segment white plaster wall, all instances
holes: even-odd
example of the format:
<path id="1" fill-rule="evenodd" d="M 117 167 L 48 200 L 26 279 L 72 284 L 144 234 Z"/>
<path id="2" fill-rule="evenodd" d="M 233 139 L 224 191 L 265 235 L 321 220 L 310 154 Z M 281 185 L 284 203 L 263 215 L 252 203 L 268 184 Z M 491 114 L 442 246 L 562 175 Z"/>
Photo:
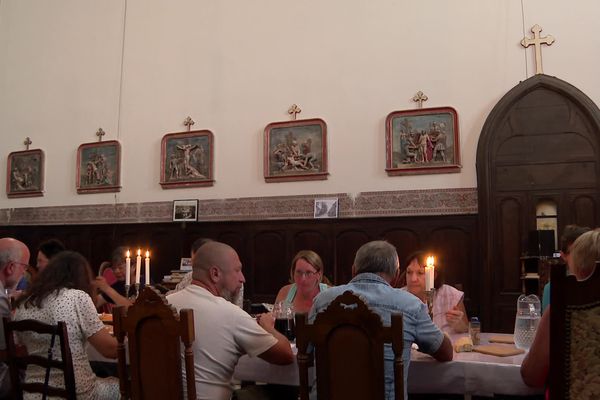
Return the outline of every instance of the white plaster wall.
<path id="1" fill-rule="evenodd" d="M 524 51 L 518 42 L 535 22 L 558 39 L 552 47 L 543 49 L 544 72 L 572 83 L 598 103 L 600 99 L 600 29 L 596 21 L 600 6 L 595 0 L 578 1 L 576 5 L 558 0 L 462 0 L 458 1 L 358 0 L 254 0 L 250 1 L 164 0 L 93 1 L 89 0 L 0 0 L 0 187 L 5 188 L 7 154 L 23 148 L 22 142 L 27 135 L 46 153 L 46 196 L 28 199 L 7 199 L 4 189 L 0 195 L 0 208 L 170 200 L 188 198 L 203 199 L 300 194 L 467 187 L 476 187 L 475 154 L 481 128 L 492 107 L 511 88 L 534 73 L 533 50 Z M 454 106 L 459 114 L 463 171 L 458 174 L 388 177 L 385 172 L 384 120 L 388 112 L 416 107 L 410 98 L 420 89 L 430 97 L 425 106 Z M 329 180 L 312 182 L 265 183 L 262 174 L 262 131 L 269 122 L 288 120 L 286 110 L 294 102 L 302 107 L 301 118 L 321 117 L 328 123 Z M 194 129 L 211 129 L 215 135 L 215 187 L 163 190 L 159 185 L 160 143 L 163 134 L 185 130 L 181 122 L 188 114 L 197 121 Z M 76 148 L 82 143 L 94 141 L 99 126 L 109 133 L 104 139 L 118 139 L 123 145 L 122 192 L 115 194 L 75 194 Z"/>

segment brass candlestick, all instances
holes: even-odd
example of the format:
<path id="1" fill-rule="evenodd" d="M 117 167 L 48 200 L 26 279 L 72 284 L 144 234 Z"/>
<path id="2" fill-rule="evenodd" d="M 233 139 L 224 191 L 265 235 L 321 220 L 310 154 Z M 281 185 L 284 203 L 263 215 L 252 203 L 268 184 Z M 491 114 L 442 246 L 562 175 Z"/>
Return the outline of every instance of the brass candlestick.
<path id="1" fill-rule="evenodd" d="M 425 291 L 426 297 L 426 301 L 430 318 L 433 320 L 433 308 L 434 294 L 434 290 L 432 289 Z"/>

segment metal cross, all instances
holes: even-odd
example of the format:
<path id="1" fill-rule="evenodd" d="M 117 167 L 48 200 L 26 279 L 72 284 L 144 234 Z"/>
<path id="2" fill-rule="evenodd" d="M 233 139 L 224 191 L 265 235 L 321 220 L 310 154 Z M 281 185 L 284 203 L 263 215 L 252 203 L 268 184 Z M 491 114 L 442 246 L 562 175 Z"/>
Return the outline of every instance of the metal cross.
<path id="1" fill-rule="evenodd" d="M 549 46 L 555 41 L 554 37 L 550 35 L 544 37 L 540 37 L 540 33 L 542 29 L 539 25 L 535 24 L 531 29 L 531 31 L 534 35 L 533 38 L 524 37 L 521 42 L 521 45 L 526 48 L 531 45 L 535 46 L 536 73 L 537 74 L 543 74 L 542 65 L 541 45 L 545 44 Z"/>
<path id="2" fill-rule="evenodd" d="M 32 143 L 31 139 L 29 138 L 31 137 L 26 137 L 25 141 L 23 142 L 26 147 L 26 150 L 29 150 L 29 148 Z"/>
<path id="3" fill-rule="evenodd" d="M 418 108 L 422 108 L 422 104 L 423 102 L 428 100 L 428 98 L 422 91 L 418 91 L 414 97 L 411 99 L 415 102 L 418 102 Z"/>
<path id="4" fill-rule="evenodd" d="M 288 114 L 290 114 L 292 118 L 292 120 L 296 120 L 297 118 L 297 114 L 301 113 L 302 110 L 301 110 L 297 104 L 293 104 L 288 110 Z"/>
<path id="5" fill-rule="evenodd" d="M 102 141 L 102 137 L 106 134 L 105 131 L 104 132 L 102 128 L 99 128 L 97 132 L 96 131 L 96 136 L 98 136 L 98 141 L 100 142 Z"/>
<path id="6" fill-rule="evenodd" d="M 188 129 L 188 131 L 191 131 L 191 126 L 195 124 L 195 121 L 189 116 L 187 116 L 185 120 L 183 121 L 184 127 L 185 125 Z"/>

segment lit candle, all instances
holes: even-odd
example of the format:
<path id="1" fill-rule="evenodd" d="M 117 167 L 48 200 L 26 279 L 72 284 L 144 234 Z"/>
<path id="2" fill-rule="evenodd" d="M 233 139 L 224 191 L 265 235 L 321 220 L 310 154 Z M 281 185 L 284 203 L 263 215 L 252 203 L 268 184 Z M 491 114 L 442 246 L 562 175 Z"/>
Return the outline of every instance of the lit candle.
<path id="1" fill-rule="evenodd" d="M 130 274 L 131 270 L 131 265 L 130 252 L 131 251 L 127 250 L 126 255 L 126 265 L 125 284 L 126 286 L 130 286 L 131 280 Z"/>
<path id="2" fill-rule="evenodd" d="M 149 251 L 146 251 L 145 256 L 145 285 L 150 285 L 150 255 Z"/>
<path id="3" fill-rule="evenodd" d="M 434 286 L 434 257 L 432 256 L 428 256 L 426 261 L 425 274 L 425 290 L 428 291 L 432 290 Z"/>
<path id="4" fill-rule="evenodd" d="M 140 284 L 141 263 L 141 249 L 138 249 L 137 252 L 136 265 L 135 284 Z"/>

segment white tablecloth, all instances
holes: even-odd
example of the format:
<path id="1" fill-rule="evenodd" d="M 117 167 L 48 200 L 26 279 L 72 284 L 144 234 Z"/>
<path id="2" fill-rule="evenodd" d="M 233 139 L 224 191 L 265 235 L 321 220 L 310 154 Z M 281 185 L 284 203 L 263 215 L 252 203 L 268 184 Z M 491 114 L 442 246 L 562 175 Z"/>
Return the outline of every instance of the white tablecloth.
<path id="1" fill-rule="evenodd" d="M 482 395 L 500 394 L 511 395 L 528 395 L 542 393 L 542 389 L 528 388 L 522 381 L 519 369 L 525 354 L 506 357 L 491 356 L 473 352 L 467 353 L 454 353 L 454 361 L 442 363 L 436 361 L 430 356 L 413 350 L 411 354 L 411 360 L 408 379 L 408 393 L 436 393 Z M 240 380 L 292 385 L 298 385 L 298 372 L 296 363 L 283 367 L 270 364 L 256 357 L 242 356 L 234 372 L 234 378 Z M 481 333 L 482 344 L 486 343 L 489 337 L 498 335 Z M 453 341 L 460 336 L 454 336 Z"/>

